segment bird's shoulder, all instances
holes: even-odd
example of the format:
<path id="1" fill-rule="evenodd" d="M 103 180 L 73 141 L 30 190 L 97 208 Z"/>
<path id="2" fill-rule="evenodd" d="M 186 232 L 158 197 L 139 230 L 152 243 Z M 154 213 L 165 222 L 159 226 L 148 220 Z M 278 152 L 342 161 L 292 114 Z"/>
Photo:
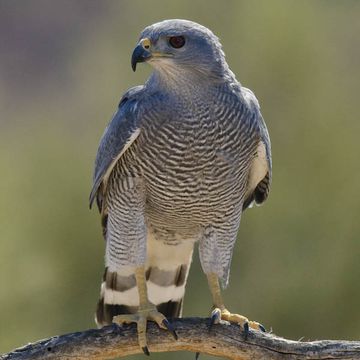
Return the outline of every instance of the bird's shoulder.
<path id="1" fill-rule="evenodd" d="M 254 121 L 258 121 L 257 117 L 260 113 L 260 104 L 253 91 L 241 85 L 237 82 L 233 82 L 230 87 L 230 90 L 237 100 L 241 106 L 243 115 L 250 118 Z"/>
<path id="2" fill-rule="evenodd" d="M 101 138 L 96 157 L 93 178 L 93 185 L 89 200 L 91 206 L 98 192 L 100 186 L 108 177 L 115 164 L 126 150 L 133 143 L 140 133 L 141 125 L 141 114 L 142 101 L 144 98 L 145 86 L 136 86 L 127 90 L 121 98 L 118 107 L 107 126 Z"/>
<path id="3" fill-rule="evenodd" d="M 145 90 L 146 90 L 144 85 L 140 85 L 129 88 L 125 93 L 124 93 L 120 99 L 118 106 L 118 110 L 122 109 L 125 110 L 131 110 L 128 106 L 132 107 L 137 106 L 137 104 L 143 97 Z"/>
<path id="4" fill-rule="evenodd" d="M 242 86 L 241 89 L 241 93 L 248 106 L 255 111 L 260 110 L 260 105 L 258 100 L 255 95 L 253 91 L 247 88 Z"/>
<path id="5" fill-rule="evenodd" d="M 247 117 L 251 123 L 251 128 L 259 134 L 260 141 L 264 142 L 265 147 L 266 151 L 270 153 L 270 139 L 266 124 L 260 110 L 260 104 L 253 91 L 245 87 L 241 87 L 238 93 L 239 93 L 240 100 L 245 108 L 244 113 L 245 111 Z"/>
<path id="6" fill-rule="evenodd" d="M 255 203 L 259 205 L 265 201 L 269 194 L 272 176 L 272 167 L 271 144 L 267 127 L 260 110 L 260 104 L 254 93 L 249 89 L 245 87 L 241 87 L 241 97 L 249 113 L 248 116 L 251 122 L 251 127 L 257 134 L 258 142 L 255 157 L 250 170 L 249 179 L 249 187 L 250 193 L 247 195 L 243 205 L 243 210 Z"/>

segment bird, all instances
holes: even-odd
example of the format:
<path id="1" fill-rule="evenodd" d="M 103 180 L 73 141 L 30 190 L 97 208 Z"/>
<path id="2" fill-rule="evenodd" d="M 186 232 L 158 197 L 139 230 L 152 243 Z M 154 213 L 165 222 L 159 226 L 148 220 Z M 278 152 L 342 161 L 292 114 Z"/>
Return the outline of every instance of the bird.
<path id="1" fill-rule="evenodd" d="M 237 323 L 247 334 L 250 329 L 266 331 L 262 324 L 227 310 L 220 291 L 228 285 L 231 260 L 242 213 L 253 205 L 260 205 L 268 198 L 272 175 L 271 145 L 268 131 L 260 110 L 259 103 L 253 92 L 240 84 L 226 62 L 221 43 L 210 29 L 189 20 L 171 19 L 158 22 L 147 27 L 142 31 L 131 56 L 131 67 L 135 71 L 138 63 L 148 63 L 153 70 L 144 85 L 132 87 L 123 95 L 117 108 L 101 139 L 96 156 L 92 190 L 90 196 L 90 208 L 95 200 L 100 213 L 105 245 L 105 267 L 96 314 L 97 325 L 136 323 L 139 347 L 148 355 L 149 351 L 146 336 L 147 321 L 152 321 L 178 338 L 170 319 L 181 317 L 186 284 L 192 260 L 194 247 L 198 246 L 200 262 L 207 279 L 213 302 L 213 309 L 210 317 L 212 325 L 224 320 Z"/>

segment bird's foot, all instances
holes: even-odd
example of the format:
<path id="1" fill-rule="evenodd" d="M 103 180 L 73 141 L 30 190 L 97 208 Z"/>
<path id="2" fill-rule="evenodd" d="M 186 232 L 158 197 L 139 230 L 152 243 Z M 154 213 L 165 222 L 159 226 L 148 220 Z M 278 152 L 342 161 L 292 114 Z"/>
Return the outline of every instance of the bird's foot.
<path id="1" fill-rule="evenodd" d="M 264 327 L 264 326 L 259 323 L 254 321 L 250 321 L 245 317 L 241 315 L 231 313 L 226 309 L 215 308 L 212 312 L 211 314 L 210 323 L 210 328 L 215 324 L 217 324 L 222 320 L 233 322 L 239 325 L 243 328 L 244 332 L 244 336 L 246 340 L 247 337 L 249 332 L 249 328 L 257 330 L 264 332 L 266 331 Z"/>
<path id="2" fill-rule="evenodd" d="M 166 318 L 163 314 L 157 311 L 156 307 L 152 304 L 148 304 L 148 306 L 139 309 L 137 313 L 131 314 L 118 315 L 113 318 L 113 322 L 119 325 L 133 323 L 137 323 L 138 343 L 145 355 L 150 355 L 149 348 L 148 350 L 146 335 L 147 321 L 152 321 L 156 323 L 161 328 L 169 331 L 177 341 L 177 335 L 173 326 Z"/>

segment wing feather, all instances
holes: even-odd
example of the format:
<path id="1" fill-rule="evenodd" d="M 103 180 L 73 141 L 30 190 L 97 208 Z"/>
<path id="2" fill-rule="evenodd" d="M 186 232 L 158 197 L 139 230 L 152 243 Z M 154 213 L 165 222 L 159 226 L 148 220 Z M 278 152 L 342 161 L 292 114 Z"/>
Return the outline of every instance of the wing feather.
<path id="1" fill-rule="evenodd" d="M 272 169 L 271 146 L 269 134 L 264 120 L 260 112 L 260 106 L 254 94 L 248 88 L 242 88 L 245 100 L 246 100 L 250 107 L 255 113 L 255 122 L 256 120 L 260 139 L 255 157 L 251 167 L 248 182 L 248 188 L 243 205 L 243 210 L 251 206 L 255 203 L 258 205 L 262 204 L 267 198 L 270 190 L 272 175 Z"/>
<path id="2" fill-rule="evenodd" d="M 94 174 L 93 179 L 93 185 L 89 199 L 90 209 L 95 198 L 97 197 L 99 210 L 101 206 L 101 201 L 99 201 L 99 189 L 103 192 L 106 188 L 106 183 L 116 163 L 136 139 L 140 133 L 140 121 L 138 113 L 138 99 L 143 87 L 139 86 L 129 90 L 121 99 L 118 109 L 113 116 L 102 137 L 100 143 L 96 157 Z"/>

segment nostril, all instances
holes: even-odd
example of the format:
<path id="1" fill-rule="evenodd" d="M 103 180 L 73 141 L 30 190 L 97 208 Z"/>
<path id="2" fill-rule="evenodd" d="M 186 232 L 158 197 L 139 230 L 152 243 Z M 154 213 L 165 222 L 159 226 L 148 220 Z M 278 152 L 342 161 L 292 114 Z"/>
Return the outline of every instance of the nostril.
<path id="1" fill-rule="evenodd" d="M 143 48 L 147 50 L 150 48 L 151 43 L 149 39 L 147 38 L 145 38 L 140 41 L 140 42 Z"/>

